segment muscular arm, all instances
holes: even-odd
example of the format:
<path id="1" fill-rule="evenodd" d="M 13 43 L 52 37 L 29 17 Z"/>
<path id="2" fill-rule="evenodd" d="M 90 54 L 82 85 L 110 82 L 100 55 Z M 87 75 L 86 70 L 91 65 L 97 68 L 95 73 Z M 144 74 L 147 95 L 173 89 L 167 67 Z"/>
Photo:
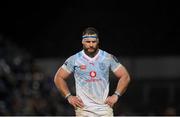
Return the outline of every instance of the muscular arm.
<path id="1" fill-rule="evenodd" d="M 116 90 L 117 91 L 122 95 L 126 90 L 128 85 L 130 81 L 130 77 L 128 72 L 127 71 L 125 67 L 121 66 L 122 67 L 118 67 L 120 68 L 118 69 L 114 72 L 115 76 L 119 79 Z"/>
<path id="2" fill-rule="evenodd" d="M 57 71 L 57 72 L 54 78 L 54 81 L 56 86 L 61 93 L 64 97 L 69 93 L 70 93 L 69 89 L 65 80 L 70 76 L 70 73 L 61 68 Z"/>
<path id="3" fill-rule="evenodd" d="M 117 78 L 119 79 L 116 89 L 117 92 L 121 94 L 119 95 L 121 95 L 125 92 L 130 81 L 130 77 L 129 74 L 125 68 L 126 67 L 120 66 L 114 73 Z M 118 96 L 113 94 L 113 95 L 108 97 L 105 102 L 107 104 L 112 107 L 113 107 L 113 106 L 118 100 Z"/>
<path id="4" fill-rule="evenodd" d="M 67 94 L 71 93 L 70 92 L 67 84 L 65 80 L 70 76 L 70 73 L 65 70 L 62 68 L 60 68 L 57 72 L 54 79 L 55 84 L 58 89 L 64 97 L 68 95 Z M 69 95 L 67 99 L 70 104 L 75 108 L 80 107 L 81 109 L 84 105 L 81 99 L 75 96 L 71 96 L 73 95 L 70 96 Z"/>

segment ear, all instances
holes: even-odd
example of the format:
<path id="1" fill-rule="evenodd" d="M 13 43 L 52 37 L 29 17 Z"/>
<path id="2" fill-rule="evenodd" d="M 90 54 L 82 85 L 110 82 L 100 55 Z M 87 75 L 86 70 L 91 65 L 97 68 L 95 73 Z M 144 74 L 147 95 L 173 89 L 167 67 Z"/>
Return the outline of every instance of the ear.
<path id="1" fill-rule="evenodd" d="M 99 38 L 97 38 L 97 44 L 99 44 Z"/>

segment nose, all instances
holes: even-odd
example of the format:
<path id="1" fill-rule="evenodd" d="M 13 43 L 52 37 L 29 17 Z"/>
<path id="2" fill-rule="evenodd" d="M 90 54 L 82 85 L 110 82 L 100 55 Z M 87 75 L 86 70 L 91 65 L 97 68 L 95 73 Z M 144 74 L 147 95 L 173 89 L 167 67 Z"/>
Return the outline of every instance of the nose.
<path id="1" fill-rule="evenodd" d="M 92 47 L 93 46 L 93 42 L 90 42 L 90 46 Z"/>

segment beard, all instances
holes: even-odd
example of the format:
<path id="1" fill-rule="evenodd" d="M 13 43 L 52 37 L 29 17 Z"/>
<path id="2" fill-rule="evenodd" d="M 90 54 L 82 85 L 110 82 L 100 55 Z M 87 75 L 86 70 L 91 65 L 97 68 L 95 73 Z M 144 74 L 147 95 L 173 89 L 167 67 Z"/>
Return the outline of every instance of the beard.
<path id="1" fill-rule="evenodd" d="M 87 55 L 92 57 L 95 56 L 98 50 L 98 47 L 91 47 L 89 48 L 83 47 L 85 52 Z"/>

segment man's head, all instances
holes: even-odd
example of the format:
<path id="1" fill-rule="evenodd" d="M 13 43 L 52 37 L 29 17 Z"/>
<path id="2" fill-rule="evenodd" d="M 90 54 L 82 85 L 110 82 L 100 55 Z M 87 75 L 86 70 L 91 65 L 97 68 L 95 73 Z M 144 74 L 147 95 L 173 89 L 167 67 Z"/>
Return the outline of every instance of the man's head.
<path id="1" fill-rule="evenodd" d="M 96 53 L 99 47 L 98 43 L 99 45 L 99 40 L 98 33 L 96 29 L 92 27 L 89 27 L 85 29 L 82 34 L 82 39 L 83 49 L 84 49 L 86 53 L 91 54 L 92 54 Z"/>

